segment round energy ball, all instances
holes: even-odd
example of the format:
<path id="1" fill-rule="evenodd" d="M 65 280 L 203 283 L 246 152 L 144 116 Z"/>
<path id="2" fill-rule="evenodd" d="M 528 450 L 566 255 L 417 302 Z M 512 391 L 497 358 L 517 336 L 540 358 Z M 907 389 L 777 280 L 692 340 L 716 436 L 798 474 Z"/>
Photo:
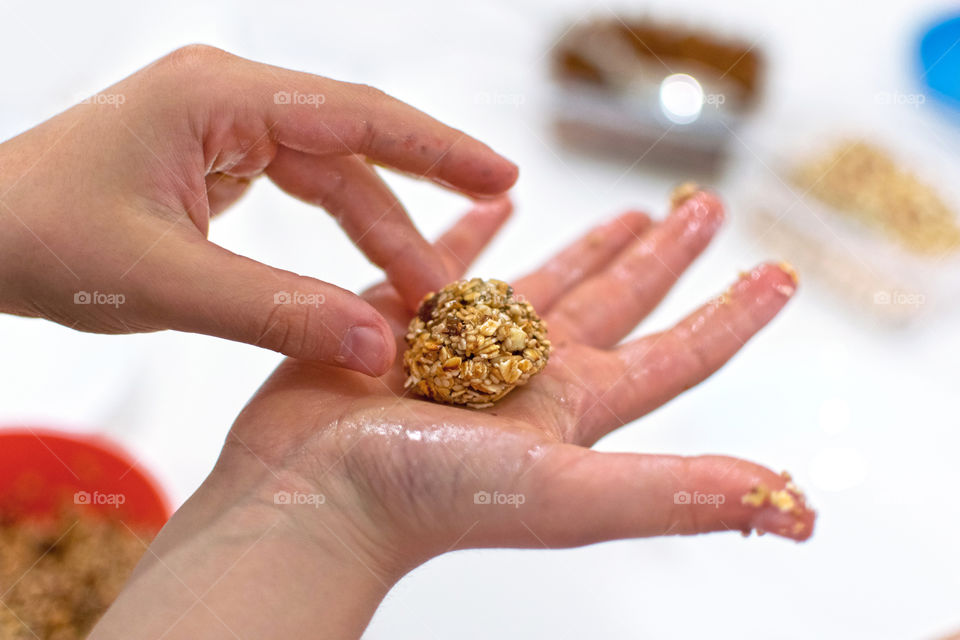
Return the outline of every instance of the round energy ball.
<path id="1" fill-rule="evenodd" d="M 418 394 L 439 402 L 464 405 L 474 408 L 489 407 L 517 387 L 525 384 L 545 367 L 551 350 L 545 324 L 528 302 L 515 298 L 512 287 L 501 281 L 476 278 L 453 283 L 425 297 L 415 318 L 411 321 L 406 339 L 409 346 L 402 359 L 408 376 L 405 386 Z"/>

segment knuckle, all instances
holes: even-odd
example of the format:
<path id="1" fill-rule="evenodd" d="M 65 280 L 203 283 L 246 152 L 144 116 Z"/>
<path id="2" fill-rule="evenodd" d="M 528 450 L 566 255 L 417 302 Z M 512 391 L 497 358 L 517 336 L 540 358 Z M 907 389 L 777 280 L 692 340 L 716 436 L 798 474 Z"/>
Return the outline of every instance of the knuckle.
<path id="1" fill-rule="evenodd" d="M 165 56 L 160 60 L 164 65 L 178 69 L 191 70 L 227 59 L 231 54 L 219 48 L 204 44 L 195 43 L 179 47 Z"/>
<path id="2" fill-rule="evenodd" d="M 699 511 L 696 507 L 689 505 L 675 505 L 666 520 L 662 525 L 663 529 L 663 534 L 672 533 L 689 534 L 705 531 L 702 527 L 699 517 Z"/>
<path id="3" fill-rule="evenodd" d="M 167 90 L 174 85 L 179 93 L 186 89 L 200 89 L 213 82 L 217 76 L 222 75 L 225 67 L 235 56 L 221 49 L 203 44 L 191 44 L 179 48 L 165 55 L 148 68 L 156 78 L 166 86 Z"/>
<path id="4" fill-rule="evenodd" d="M 326 355 L 330 337 L 319 316 L 321 310 L 311 305 L 287 304 L 275 304 L 263 324 L 259 344 L 269 349 L 289 355 L 304 357 L 314 357 Z"/>
<path id="5" fill-rule="evenodd" d="M 378 88 L 371 85 L 359 83 L 350 83 L 351 89 L 365 99 L 371 101 L 376 101 L 388 99 L 389 97 L 385 92 Z"/>
<path id="6" fill-rule="evenodd" d="M 376 147 L 377 139 L 377 130 L 373 121 L 368 118 L 364 118 L 362 122 L 360 134 L 359 151 L 362 154 L 366 154 Z"/>
<path id="7" fill-rule="evenodd" d="M 235 75 L 232 61 L 239 60 L 236 56 L 212 46 L 201 44 L 190 44 L 173 50 L 140 71 L 149 97 L 166 96 L 177 96 L 177 106 L 192 116 L 200 117 L 207 113 L 203 110 L 212 103 L 223 99 L 225 87 L 232 87 L 231 79 L 224 76 Z M 163 109 L 171 105 L 169 100 L 149 100 L 151 104 Z M 197 130 L 205 130 L 205 121 L 190 119 L 190 123 Z"/>
<path id="8" fill-rule="evenodd" d="M 683 350 L 691 364 L 691 368 L 696 371 L 706 371 L 712 369 L 711 360 L 706 346 L 697 340 L 687 340 L 682 343 Z"/>
<path id="9" fill-rule="evenodd" d="M 685 331 L 672 330 L 667 332 L 657 346 L 658 351 L 662 352 L 669 365 L 670 377 L 687 388 L 699 382 L 705 374 L 713 368 L 708 346 Z"/>

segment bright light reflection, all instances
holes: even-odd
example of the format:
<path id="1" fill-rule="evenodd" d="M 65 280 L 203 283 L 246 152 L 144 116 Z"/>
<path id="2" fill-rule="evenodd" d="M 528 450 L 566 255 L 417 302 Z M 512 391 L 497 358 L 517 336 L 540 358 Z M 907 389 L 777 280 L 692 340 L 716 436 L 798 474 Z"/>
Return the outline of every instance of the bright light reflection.
<path id="1" fill-rule="evenodd" d="M 704 93 L 701 85 L 695 78 L 687 74 L 672 74 L 662 81 L 659 94 L 661 108 L 665 116 L 671 121 L 677 124 L 687 124 L 699 119 L 704 103 Z"/>

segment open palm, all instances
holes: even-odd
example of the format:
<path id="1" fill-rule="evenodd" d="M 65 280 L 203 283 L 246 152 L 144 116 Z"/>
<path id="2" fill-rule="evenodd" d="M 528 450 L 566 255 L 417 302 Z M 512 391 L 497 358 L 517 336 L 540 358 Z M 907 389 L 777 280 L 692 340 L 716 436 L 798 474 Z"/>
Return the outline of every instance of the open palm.
<path id="1" fill-rule="evenodd" d="M 723 220 L 722 206 L 710 193 L 698 192 L 677 206 L 665 221 L 653 224 L 644 214 L 630 212 L 592 231 L 535 272 L 514 282 L 515 291 L 530 301 L 547 322 L 554 349 L 546 370 L 496 405 L 481 411 L 429 402 L 406 391 L 400 361 L 380 379 L 325 365 L 289 359 L 284 362 L 242 413 L 228 438 L 228 448 L 253 458 L 287 488 L 323 494 L 327 505 L 345 511 L 371 541 L 401 563 L 415 563 L 451 549 L 484 546 L 572 546 L 615 538 L 758 529 L 801 540 L 811 535 L 814 515 L 801 501 L 791 510 L 743 504 L 742 497 L 759 485 L 779 491 L 788 480 L 763 467 L 733 458 L 601 453 L 586 448 L 605 434 L 649 412 L 714 372 L 781 309 L 796 287 L 790 272 L 765 264 L 742 276 L 732 287 L 669 330 L 617 345 L 656 306 L 688 264 L 701 252 Z M 447 261 L 450 280 L 458 278 L 510 213 L 507 201 L 496 201 L 477 206 L 435 244 Z M 412 312 L 391 286 L 381 283 L 363 295 L 391 324 L 401 349 Z"/>

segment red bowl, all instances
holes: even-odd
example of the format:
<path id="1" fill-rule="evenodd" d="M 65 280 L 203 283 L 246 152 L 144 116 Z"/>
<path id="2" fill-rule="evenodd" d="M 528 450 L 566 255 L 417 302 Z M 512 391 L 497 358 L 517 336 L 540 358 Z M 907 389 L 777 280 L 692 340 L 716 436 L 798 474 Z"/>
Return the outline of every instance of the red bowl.
<path id="1" fill-rule="evenodd" d="M 166 523 L 172 512 L 168 501 L 157 483 L 141 469 L 135 459 L 115 444 L 100 436 L 82 435 L 28 428 L 0 429 L 0 521 L 54 518 L 66 508 L 89 511 L 104 517 L 121 520 L 132 528 L 158 530 Z"/>

